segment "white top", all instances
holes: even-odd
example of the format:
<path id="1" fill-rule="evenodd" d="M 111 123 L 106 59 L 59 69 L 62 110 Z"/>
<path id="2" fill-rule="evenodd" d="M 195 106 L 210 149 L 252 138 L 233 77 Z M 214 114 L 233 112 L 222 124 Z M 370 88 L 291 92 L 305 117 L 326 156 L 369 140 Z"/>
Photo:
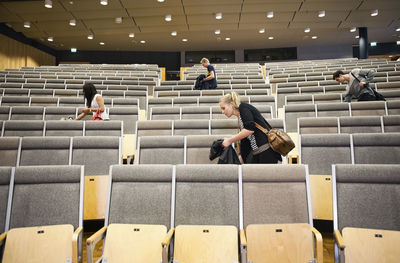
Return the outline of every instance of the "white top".
<path id="1" fill-rule="evenodd" d="M 101 97 L 101 95 L 99 94 L 95 94 L 95 95 L 92 100 L 91 104 L 91 108 L 100 108 L 97 102 L 97 97 Z M 101 114 L 102 119 L 104 120 L 108 120 L 109 118 L 107 111 L 106 113 L 106 108 L 104 104 L 104 110 Z M 93 117 L 96 113 L 97 112 L 93 112 Z"/>

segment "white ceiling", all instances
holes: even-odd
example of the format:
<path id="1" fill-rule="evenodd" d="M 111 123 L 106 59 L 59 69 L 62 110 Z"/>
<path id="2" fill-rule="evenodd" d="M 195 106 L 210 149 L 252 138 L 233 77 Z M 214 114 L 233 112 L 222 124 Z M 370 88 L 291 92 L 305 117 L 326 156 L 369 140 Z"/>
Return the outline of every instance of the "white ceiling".
<path id="1" fill-rule="evenodd" d="M 357 44 L 356 33 L 349 32 L 350 27 L 368 27 L 369 40 L 379 42 L 392 42 L 400 40 L 400 33 L 394 30 L 400 26 L 400 0 L 249 0 L 165 0 L 164 4 L 153 0 L 108 0 L 108 6 L 100 5 L 100 0 L 53 0 L 53 9 L 45 8 L 43 0 L 25 1 L 14 1 L 0 0 L 0 22 L 7 23 L 16 31 L 58 50 L 65 50 L 75 46 L 79 50 L 112 50 L 157 51 L 206 50 L 229 50 L 234 49 L 287 47 L 312 45 Z M 30 21 L 33 25 L 28 29 L 23 27 L 23 21 Z M 370 13 L 375 9 L 379 9 L 379 15 L 371 18 Z M 320 19 L 317 14 L 321 10 L 326 10 L 326 16 Z M 77 19 L 77 25 L 73 27 L 69 25 L 69 19 Z M 274 16 L 271 20 L 265 16 L 268 11 L 274 11 Z M 167 14 L 172 14 L 172 21 L 166 23 L 164 19 Z M 223 17 L 220 21 L 215 18 L 216 12 L 222 12 Z M 114 22 L 115 17 L 122 17 L 123 21 L 120 25 Z M 95 38 L 91 40 L 86 39 L 88 34 L 94 34 Z M 306 27 L 312 28 L 310 33 L 303 33 Z M 213 34 L 216 29 L 222 30 L 220 35 Z M 47 41 L 49 35 L 55 39 L 52 43 Z M 174 37 L 169 34 L 173 31 L 177 31 L 178 35 Z M 260 28 L 265 28 L 265 34 L 258 33 Z M 128 33 L 135 33 L 135 38 L 129 38 Z M 182 42 L 182 38 L 187 38 L 189 42 Z M 104 42 L 105 46 L 100 46 L 98 42 Z M 145 40 L 146 44 L 141 44 L 140 40 Z M 268 40 L 271 35 L 274 40 Z M 317 35 L 315 40 L 310 38 Z M 229 36 L 229 41 L 225 40 Z"/>

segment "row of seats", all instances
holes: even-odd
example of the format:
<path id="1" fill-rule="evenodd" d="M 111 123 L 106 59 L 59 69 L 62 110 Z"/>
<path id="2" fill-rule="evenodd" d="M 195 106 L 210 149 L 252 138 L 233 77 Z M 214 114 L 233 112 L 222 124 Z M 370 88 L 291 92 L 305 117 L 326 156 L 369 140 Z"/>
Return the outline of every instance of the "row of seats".
<path id="1" fill-rule="evenodd" d="M 270 89 L 270 84 L 262 83 L 254 84 L 225 84 L 218 82 L 218 85 L 216 89 L 217 90 L 221 89 L 226 90 L 246 90 L 265 89 Z M 155 92 L 160 91 L 191 91 L 195 90 L 194 88 L 194 84 L 190 84 L 190 85 L 185 84 L 183 85 L 167 85 L 155 86 L 154 89 Z"/>
<path id="2" fill-rule="evenodd" d="M 396 115 L 400 115 L 400 101 L 396 100 L 391 101 L 358 102 L 346 103 L 330 103 L 308 104 L 301 104 L 285 105 L 283 109 L 284 111 L 284 119 L 286 126 L 288 132 L 297 132 L 297 119 L 303 117 L 329 117 L 352 116 L 375 116 Z"/>
<path id="3" fill-rule="evenodd" d="M 14 134 L 17 136 L 23 136 L 32 132 L 37 135 L 42 136 L 51 127 L 56 130 L 58 126 L 63 127 L 67 130 L 66 125 L 70 125 L 68 129 L 76 129 L 86 124 L 67 124 L 64 122 L 76 122 L 74 121 L 64 121 L 69 118 L 75 119 L 82 110 L 81 108 L 67 107 L 48 107 L 44 108 L 38 107 L 12 107 L 12 111 L 7 107 L 0 107 L 0 122 L 4 121 L 0 126 L 2 126 L 3 135 L 8 136 L 9 133 Z M 96 125 L 99 127 L 102 125 L 109 128 L 114 127 L 113 129 L 120 129 L 112 125 L 123 122 L 119 127 L 123 127 L 123 134 L 133 134 L 136 127 L 136 122 L 139 118 L 139 112 L 137 107 L 116 107 L 114 108 L 108 108 L 107 111 L 111 120 L 103 124 L 89 124 L 93 126 Z M 83 120 L 91 120 L 92 115 L 87 114 Z"/>
<path id="4" fill-rule="evenodd" d="M 39 93 L 38 89 L 39 90 L 58 90 L 60 93 L 62 90 L 79 91 L 78 95 L 83 95 L 83 84 L 77 84 L 49 83 L 45 84 L 41 83 L 0 83 L 0 88 L 7 90 L 11 90 L 15 92 L 21 89 L 25 90 L 29 90 L 34 93 Z M 147 91 L 149 86 L 131 85 L 107 84 L 103 84 L 103 82 L 89 82 L 95 84 L 97 90 L 102 91 L 106 90 L 111 91 L 117 90 L 122 91 Z"/>
<path id="5" fill-rule="evenodd" d="M 260 259 L 281 262 L 288 258 L 299 259 L 303 262 L 314 261 L 323 262 L 322 236 L 312 225 L 308 166 L 298 165 L 225 165 L 221 166 L 209 165 L 142 165 L 138 166 L 112 166 L 109 173 L 110 181 L 105 226 L 87 240 L 87 261 L 92 263 L 95 243 L 106 240 L 101 260 L 121 262 L 123 258 L 145 262 L 155 261 L 166 263 L 170 260 L 194 262 L 200 258 L 210 262 L 239 262 L 239 254 L 243 262 L 256 262 Z M 30 252 L 42 247 L 48 248 L 58 244 L 60 250 L 67 253 L 57 253 L 52 262 L 65 261 L 65 256 L 78 261 L 82 249 L 78 237 L 82 230 L 83 184 L 83 168 L 79 166 L 39 166 L 33 167 L 2 168 L 0 185 L 1 201 L 0 231 L 7 230 L 6 244 L 13 244 L 17 234 L 29 236 L 37 235 L 37 226 L 44 230 L 42 234 L 48 237 L 36 242 L 29 242 L 30 238 L 20 239 L 17 245 L 29 248 L 19 256 L 32 260 L 33 256 Z M 335 244 L 349 261 L 353 251 L 369 249 L 368 242 L 360 242 L 353 237 L 359 237 L 360 231 L 371 232 L 365 228 L 375 229 L 369 240 L 375 238 L 376 234 L 393 235 L 400 229 L 396 219 L 400 209 L 394 197 L 399 190 L 398 165 L 338 165 L 333 166 L 332 183 L 333 195 L 334 227 L 337 238 Z M 377 262 L 396 252 L 389 239 L 380 240 L 385 250 L 373 246 Z M 41 261 L 49 257 L 47 250 L 36 253 L 36 260 Z M 13 247 L 6 246 L 3 258 L 7 260 Z M 35 209 L 25 210 L 27 204 Z M 199 244 L 193 249 L 189 244 Z M 354 234 L 353 228 L 361 229 Z M 173 249 L 168 253 L 170 244 Z M 122 236 L 125 242 L 119 242 Z M 240 243 L 238 238 L 240 229 Z"/>
<path id="6" fill-rule="evenodd" d="M 307 80 L 311 77 L 310 81 L 311 80 L 323 80 L 324 77 L 328 78 L 330 75 L 330 79 L 331 79 L 333 74 L 335 71 L 325 71 L 321 72 L 317 72 L 295 73 L 291 73 L 275 74 L 271 75 L 271 79 L 278 78 L 286 78 L 291 79 L 289 78 L 303 77 Z M 376 71 L 375 76 L 379 77 L 381 76 L 385 77 L 392 76 L 397 76 L 400 74 L 398 70 L 397 72 L 395 67 L 391 67 L 387 68 L 377 67 L 379 68 L 373 69 Z M 351 71 L 349 70 L 341 70 L 345 73 L 349 73 Z M 318 77 L 317 79 L 313 79 L 314 77 Z"/>
<path id="7" fill-rule="evenodd" d="M 379 132 L 383 133 L 400 132 L 400 115 L 392 115 L 390 116 L 351 116 L 329 117 L 323 117 L 313 118 L 315 117 L 298 118 L 298 126 L 297 130 L 299 134 L 310 134 L 339 133 L 379 133 Z"/>
<path id="8" fill-rule="evenodd" d="M 169 107 L 161 106 L 156 106 L 150 107 L 148 119 L 151 120 L 172 120 L 195 119 L 203 119 L 207 120 L 220 119 L 226 119 L 226 116 L 222 112 L 220 106 L 187 106 L 185 103 L 180 106 Z M 264 118 L 275 118 L 276 114 L 271 105 L 264 105 L 269 103 L 263 102 L 258 103 L 252 103 L 260 112 Z"/>
<path id="9" fill-rule="evenodd" d="M 101 85 L 139 85 L 154 86 L 158 84 L 158 81 L 148 80 L 103 80 L 99 78 L 97 79 L 71 79 L 69 80 L 64 78 L 46 78 L 44 84 L 42 78 L 38 79 L 28 78 L 0 78 L 0 82 L 6 85 L 15 84 L 31 84 L 29 85 L 35 84 L 39 84 L 52 85 L 56 84 L 71 85 L 78 85 L 76 84 L 82 85 L 86 83 L 89 83 Z"/>
<path id="10" fill-rule="evenodd" d="M 217 78 L 220 80 L 227 80 L 246 79 L 250 80 L 257 79 L 263 79 L 263 75 L 262 75 L 261 71 L 257 74 L 243 74 L 241 71 L 239 74 L 233 73 L 229 74 L 225 73 L 221 73 L 217 75 Z M 196 80 L 197 76 L 202 73 L 198 72 L 199 73 L 186 73 L 186 70 L 184 76 L 185 76 L 185 80 Z"/>
<path id="11" fill-rule="evenodd" d="M 50 165 L 85 165 L 85 176 L 104 175 L 108 174 L 110 165 L 121 164 L 121 153 L 122 149 L 121 142 L 121 137 L 115 136 L 80 136 L 70 137 L 62 136 L 50 137 L 8 137 L 0 138 L 0 166 L 27 166 Z"/>

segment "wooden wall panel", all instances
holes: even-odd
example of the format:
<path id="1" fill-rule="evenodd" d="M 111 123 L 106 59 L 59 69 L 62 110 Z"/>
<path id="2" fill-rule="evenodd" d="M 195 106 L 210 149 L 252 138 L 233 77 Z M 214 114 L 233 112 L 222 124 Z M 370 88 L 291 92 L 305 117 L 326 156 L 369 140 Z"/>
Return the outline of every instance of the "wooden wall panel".
<path id="1" fill-rule="evenodd" d="M 43 65 L 56 65 L 56 57 L 49 54 L 40 50 L 0 34 L 0 43 L 2 43 L 0 46 L 0 70 L 9 69 L 17 69 L 23 67 L 37 67 Z"/>

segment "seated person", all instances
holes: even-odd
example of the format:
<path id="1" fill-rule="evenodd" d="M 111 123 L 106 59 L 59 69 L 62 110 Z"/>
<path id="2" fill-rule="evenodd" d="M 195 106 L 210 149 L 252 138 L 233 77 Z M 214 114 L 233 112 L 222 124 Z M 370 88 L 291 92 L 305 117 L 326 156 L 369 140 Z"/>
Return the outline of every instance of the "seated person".
<path id="1" fill-rule="evenodd" d="M 202 89 L 206 89 L 204 90 L 211 89 L 216 89 L 217 87 L 217 82 L 215 70 L 213 66 L 212 66 L 207 58 L 202 58 L 201 63 L 203 67 L 207 68 L 207 76 L 202 81 Z"/>

